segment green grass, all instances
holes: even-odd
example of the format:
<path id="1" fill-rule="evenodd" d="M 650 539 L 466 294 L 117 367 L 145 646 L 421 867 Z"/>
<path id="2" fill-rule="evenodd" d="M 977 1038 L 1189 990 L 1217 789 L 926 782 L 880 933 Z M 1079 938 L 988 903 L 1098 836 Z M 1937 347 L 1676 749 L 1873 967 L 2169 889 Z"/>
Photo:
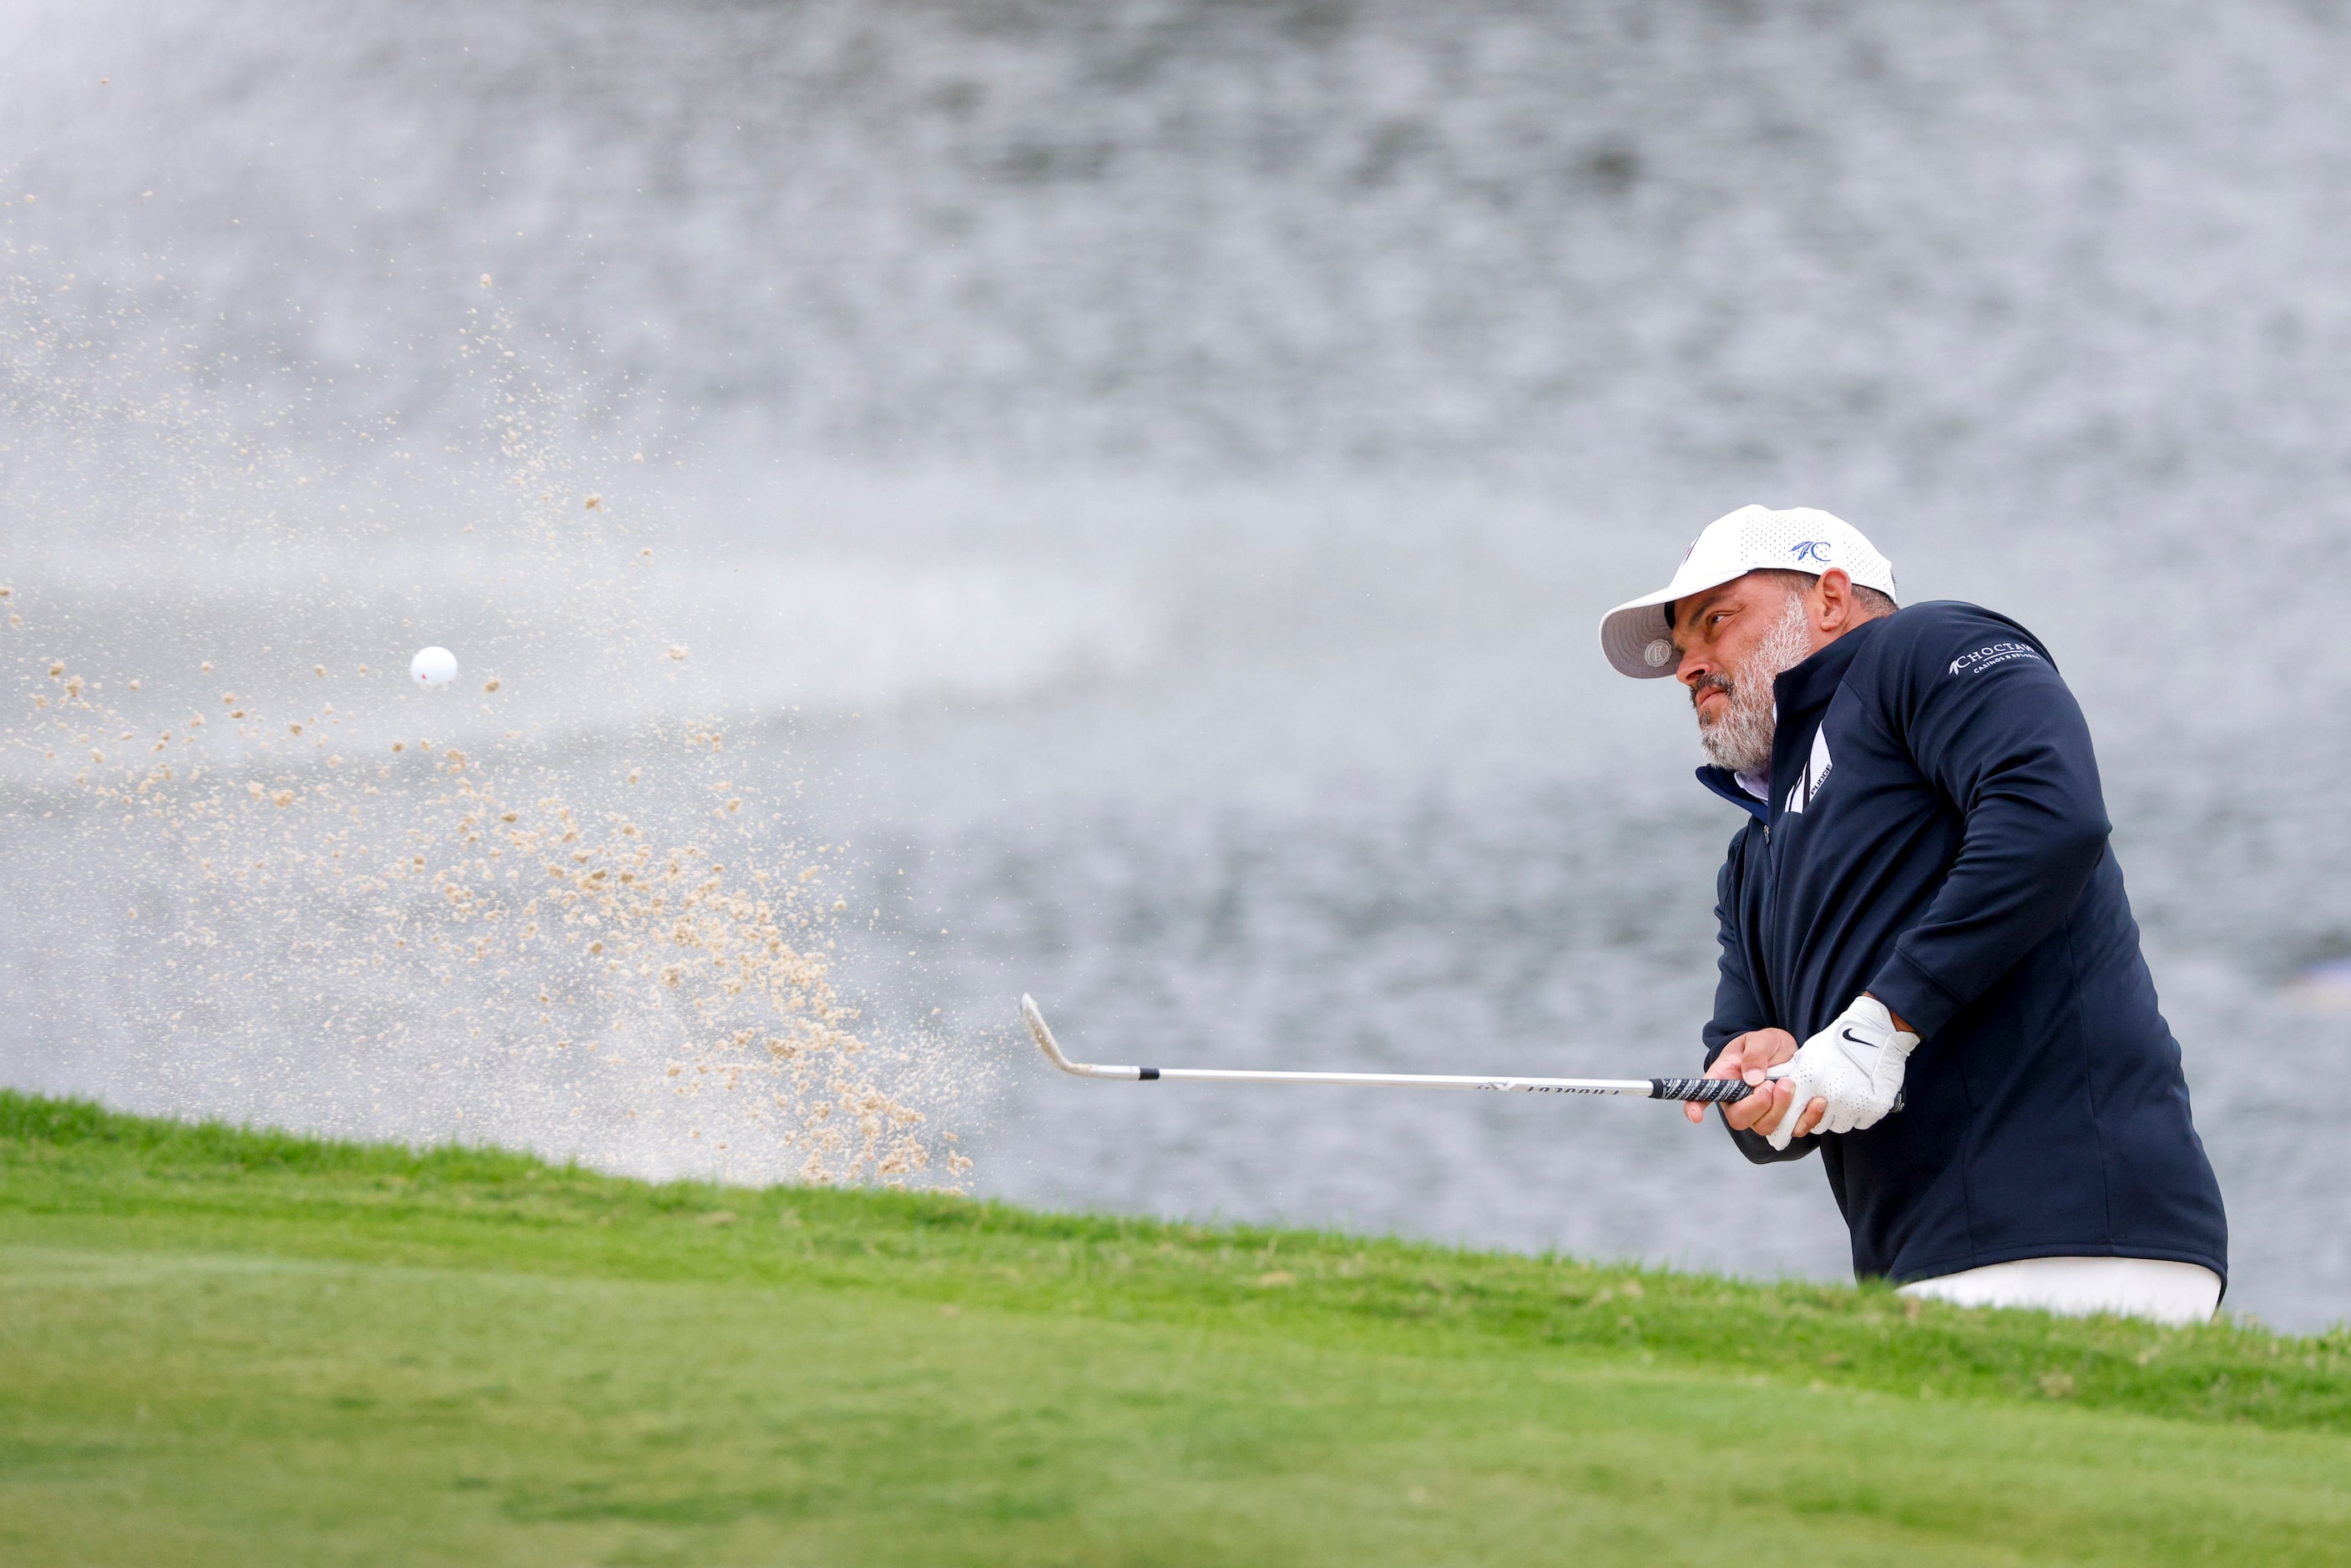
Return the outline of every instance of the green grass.
<path id="1" fill-rule="evenodd" d="M 2297 1339 L 2231 1324 L 2188 1331 L 1910 1305 L 1882 1290 L 1771 1285 L 1320 1234 L 1047 1215 L 933 1195 L 635 1184 L 494 1151 L 365 1146 L 138 1118 L 0 1092 L 0 1562 L 11 1563 L 2343 1563 L 2351 1543 L 2351 1334 Z"/>

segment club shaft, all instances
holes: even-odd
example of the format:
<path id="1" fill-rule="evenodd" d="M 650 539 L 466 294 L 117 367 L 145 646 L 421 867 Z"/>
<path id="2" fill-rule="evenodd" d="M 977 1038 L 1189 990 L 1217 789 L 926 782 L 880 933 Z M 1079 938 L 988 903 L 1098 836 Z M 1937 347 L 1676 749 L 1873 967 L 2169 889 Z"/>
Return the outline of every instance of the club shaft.
<path id="1" fill-rule="evenodd" d="M 1466 1075 L 1136 1067 L 1124 1071 L 1141 1081 L 1157 1080 L 1316 1085 L 1471 1090 L 1524 1092 L 1656 1097 L 1656 1079 L 1626 1079 L 1536 1078 Z"/>
<path id="2" fill-rule="evenodd" d="M 1171 1068 L 1136 1069 L 1138 1078 L 1215 1082 L 1431 1088 L 1606 1094 L 1650 1094 L 1650 1080 L 1576 1079 L 1486 1077 L 1464 1075 Z"/>

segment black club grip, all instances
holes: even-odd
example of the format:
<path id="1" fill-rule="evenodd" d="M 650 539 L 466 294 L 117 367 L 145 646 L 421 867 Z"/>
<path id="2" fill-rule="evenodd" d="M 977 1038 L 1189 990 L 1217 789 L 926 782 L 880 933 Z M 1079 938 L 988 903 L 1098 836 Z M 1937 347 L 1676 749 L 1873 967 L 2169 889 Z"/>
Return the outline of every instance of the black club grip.
<path id="1" fill-rule="evenodd" d="M 1685 1078 L 1656 1078 L 1651 1080 L 1651 1098 L 1707 1103 L 1742 1101 L 1750 1092 L 1750 1086 L 1736 1079 Z"/>

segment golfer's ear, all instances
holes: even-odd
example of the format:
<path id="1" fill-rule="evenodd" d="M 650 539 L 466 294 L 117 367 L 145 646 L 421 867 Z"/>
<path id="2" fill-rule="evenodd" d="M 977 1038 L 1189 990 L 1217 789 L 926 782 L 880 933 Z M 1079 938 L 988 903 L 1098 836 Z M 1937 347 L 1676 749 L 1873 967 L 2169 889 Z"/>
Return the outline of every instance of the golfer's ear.
<path id="1" fill-rule="evenodd" d="M 1835 630 L 1851 620 L 1855 605 L 1850 577 L 1842 568 L 1832 567 L 1818 578 L 1814 591 L 1818 597 L 1816 621 L 1823 631 Z"/>

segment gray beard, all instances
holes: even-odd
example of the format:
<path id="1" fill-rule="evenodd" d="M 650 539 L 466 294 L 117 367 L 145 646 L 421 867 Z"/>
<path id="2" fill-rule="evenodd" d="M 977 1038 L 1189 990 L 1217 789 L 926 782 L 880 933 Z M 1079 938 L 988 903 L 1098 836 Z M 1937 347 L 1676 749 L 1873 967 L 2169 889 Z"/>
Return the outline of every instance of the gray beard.
<path id="1" fill-rule="evenodd" d="M 1728 685 L 1729 698 L 1723 713 L 1712 722 L 1699 721 L 1701 746 L 1709 762 L 1737 776 L 1768 777 L 1777 721 L 1773 687 L 1777 675 L 1802 662 L 1813 653 L 1806 606 L 1801 594 L 1791 593 L 1784 612 Z"/>

